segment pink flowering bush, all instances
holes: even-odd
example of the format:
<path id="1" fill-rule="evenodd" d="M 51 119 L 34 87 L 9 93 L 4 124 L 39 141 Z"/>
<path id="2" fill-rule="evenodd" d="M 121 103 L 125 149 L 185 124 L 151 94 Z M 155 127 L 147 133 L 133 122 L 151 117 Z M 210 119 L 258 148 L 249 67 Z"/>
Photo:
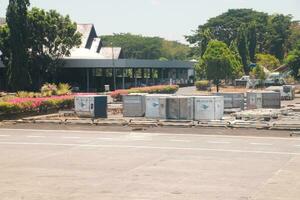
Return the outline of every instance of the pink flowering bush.
<path id="1" fill-rule="evenodd" d="M 127 89 L 129 90 L 117 90 L 113 91 L 110 95 L 111 97 L 117 100 L 121 100 L 123 94 L 124 95 L 125 95 L 133 93 L 140 93 L 159 94 L 172 94 L 178 91 L 179 87 L 178 85 L 158 85 L 154 86 L 142 87 Z"/>
<path id="2" fill-rule="evenodd" d="M 10 114 L 13 113 L 37 112 L 46 112 L 50 109 L 57 109 L 70 108 L 74 107 L 74 96 L 72 95 L 66 95 L 64 96 L 40 97 L 41 98 L 14 98 L 5 102 L 0 102 L 0 113 Z"/>

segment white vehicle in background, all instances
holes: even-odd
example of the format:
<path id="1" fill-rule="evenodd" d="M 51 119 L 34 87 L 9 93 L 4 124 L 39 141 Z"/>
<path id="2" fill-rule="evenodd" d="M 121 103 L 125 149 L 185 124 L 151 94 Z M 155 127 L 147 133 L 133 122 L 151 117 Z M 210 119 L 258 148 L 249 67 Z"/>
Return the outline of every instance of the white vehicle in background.
<path id="1" fill-rule="evenodd" d="M 285 81 L 281 74 L 278 72 L 273 72 L 275 73 L 270 73 L 270 74 L 265 81 L 265 85 L 268 86 L 281 86 L 285 84 Z"/>

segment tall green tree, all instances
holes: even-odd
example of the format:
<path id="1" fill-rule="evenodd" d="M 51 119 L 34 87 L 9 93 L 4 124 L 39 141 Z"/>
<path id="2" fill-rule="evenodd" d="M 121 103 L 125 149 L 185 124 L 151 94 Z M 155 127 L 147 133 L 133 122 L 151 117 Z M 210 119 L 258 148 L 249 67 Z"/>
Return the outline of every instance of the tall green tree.
<path id="1" fill-rule="evenodd" d="M 296 44 L 294 49 L 289 53 L 285 61 L 287 65 L 292 71 L 292 73 L 294 77 L 299 79 L 300 77 L 300 39 Z"/>
<path id="2" fill-rule="evenodd" d="M 209 80 L 213 80 L 214 83 L 217 87 L 217 91 L 219 91 L 219 87 L 221 79 L 230 79 L 238 76 L 242 73 L 242 69 L 241 65 L 224 42 L 219 41 L 215 40 L 211 40 L 213 41 L 210 41 L 206 50 L 206 51 L 203 56 L 203 62 L 202 60 L 200 61 L 204 63 L 199 63 L 200 66 L 203 66 L 201 70 L 205 69 L 206 75 Z"/>
<path id="3" fill-rule="evenodd" d="M 288 50 L 291 50 L 295 48 L 298 40 L 300 40 L 300 21 L 294 21 L 291 23 L 290 30 L 291 33 L 288 39 Z"/>
<path id="4" fill-rule="evenodd" d="M 69 16 L 61 16 L 58 12 L 54 10 L 47 11 L 38 8 L 34 8 L 30 11 L 29 11 L 27 16 L 28 20 L 28 30 L 30 31 L 29 38 L 29 48 L 32 50 L 29 52 L 30 58 L 30 73 L 32 77 L 35 89 L 39 89 L 42 84 L 47 81 L 55 81 L 54 76 L 58 71 L 59 67 L 63 65 L 61 58 L 64 56 L 69 56 L 72 48 L 81 44 L 81 34 L 76 31 L 77 27 L 76 23 L 72 22 Z"/>
<path id="5" fill-rule="evenodd" d="M 288 15 L 287 16 L 280 14 L 272 16 L 271 15 L 269 22 L 269 33 L 270 33 L 268 38 L 269 52 L 277 58 L 282 61 L 284 57 L 287 52 L 288 42 L 289 37 L 291 33 L 290 29 L 292 16 Z"/>
<path id="6" fill-rule="evenodd" d="M 253 22 L 249 25 L 247 33 L 248 37 L 248 43 L 249 57 L 251 62 L 254 63 L 255 63 L 255 57 L 257 45 L 257 35 L 256 24 L 257 23 Z"/>
<path id="7" fill-rule="evenodd" d="M 7 10 L 6 19 L 8 30 L 9 28 L 8 35 L 8 43 L 10 50 L 8 51 L 9 55 L 7 56 L 9 61 L 7 64 L 8 68 L 7 70 L 8 82 L 9 88 L 14 91 L 18 90 L 22 90 L 29 89 L 31 83 L 30 78 L 28 67 L 28 40 L 27 17 L 27 9 L 30 4 L 28 0 L 9 0 L 9 4 Z"/>
<path id="8" fill-rule="evenodd" d="M 261 45 L 260 49 L 263 50 L 265 45 L 264 43 L 267 25 L 268 23 L 268 13 L 258 12 L 251 9 L 229 9 L 228 11 L 218 16 L 211 18 L 205 24 L 197 26 L 198 28 L 193 35 L 186 36 L 187 41 L 195 45 L 199 45 L 199 41 L 201 41 L 203 36 L 201 33 L 206 29 L 209 29 L 214 39 L 225 42 L 229 46 L 233 40 L 236 40 L 239 28 L 243 24 L 250 24 L 254 22 L 256 23 L 257 32 L 258 38 L 257 36 L 258 45 Z"/>
<path id="9" fill-rule="evenodd" d="M 250 70 L 248 66 L 249 66 L 249 57 L 247 37 L 246 27 L 243 23 L 239 29 L 237 37 L 237 46 L 239 54 L 241 58 L 245 73 L 248 74 Z"/>
<path id="10" fill-rule="evenodd" d="M 14 86 L 10 88 L 14 90 L 37 89 L 45 82 L 50 81 L 54 81 L 54 75 L 60 71 L 58 71 L 59 67 L 63 65 L 61 58 L 70 55 L 70 51 L 73 47 L 81 45 L 81 34 L 77 32 L 77 25 L 70 20 L 69 16 L 63 16 L 53 10 L 47 11 L 42 9 L 34 8 L 31 10 L 26 12 L 26 16 L 24 16 L 26 23 L 25 33 L 21 31 L 18 37 L 23 35 L 24 45 L 25 56 L 22 57 L 24 65 L 18 68 L 16 67 L 12 67 L 11 62 L 13 61 L 12 52 L 16 51 L 11 40 L 12 34 L 11 36 L 12 31 L 15 27 L 10 27 L 9 24 L 0 28 L 0 49 L 3 53 L 1 59 L 8 68 L 9 78 L 16 81 L 20 86 Z M 31 86 L 24 84 L 28 82 L 29 78 L 32 80 Z"/>

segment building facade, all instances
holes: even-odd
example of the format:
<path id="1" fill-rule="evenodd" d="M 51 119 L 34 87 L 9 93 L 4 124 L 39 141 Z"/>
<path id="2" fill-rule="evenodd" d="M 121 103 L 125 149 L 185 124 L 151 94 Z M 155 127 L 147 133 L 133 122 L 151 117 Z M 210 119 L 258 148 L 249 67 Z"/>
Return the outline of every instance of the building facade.
<path id="1" fill-rule="evenodd" d="M 101 38 L 99 38 L 93 24 L 77 24 L 77 31 L 82 34 L 82 42 L 79 48 L 72 48 L 70 56 L 61 58 L 64 64 L 59 71 L 56 78 L 57 82 L 61 82 L 68 83 L 82 91 L 104 91 L 105 85 L 109 85 L 111 90 L 120 89 L 124 89 L 133 87 L 162 84 L 171 84 L 188 85 L 193 84 L 194 78 L 194 63 L 187 61 L 166 61 L 152 60 L 130 59 L 124 58 L 123 52 L 121 47 L 104 47 Z M 3 89 L 5 89 L 5 68 L 0 61 L 0 83 Z"/>

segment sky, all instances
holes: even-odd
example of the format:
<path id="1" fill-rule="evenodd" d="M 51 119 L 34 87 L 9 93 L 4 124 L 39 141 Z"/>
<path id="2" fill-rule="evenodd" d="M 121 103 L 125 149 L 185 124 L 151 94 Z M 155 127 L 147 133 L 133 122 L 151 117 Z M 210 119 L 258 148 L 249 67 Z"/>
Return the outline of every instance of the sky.
<path id="1" fill-rule="evenodd" d="M 157 36 L 165 38 L 169 40 L 176 40 L 181 42 L 185 42 L 184 35 L 191 35 L 192 31 L 197 29 L 198 25 L 205 23 L 209 18 L 214 17 L 225 12 L 231 8 L 252 8 L 256 10 L 266 12 L 270 14 L 278 13 L 287 14 L 292 14 L 295 20 L 300 20 L 300 0 L 210 0 L 31 0 L 31 6 L 47 9 L 55 9 L 64 15 L 69 14 L 73 20 L 79 23 L 94 23 L 98 35 L 104 35 L 116 33 L 128 33 L 139 34 L 149 36 Z M 5 16 L 6 8 L 8 4 L 8 0 L 0 0 L 0 16 Z"/>

